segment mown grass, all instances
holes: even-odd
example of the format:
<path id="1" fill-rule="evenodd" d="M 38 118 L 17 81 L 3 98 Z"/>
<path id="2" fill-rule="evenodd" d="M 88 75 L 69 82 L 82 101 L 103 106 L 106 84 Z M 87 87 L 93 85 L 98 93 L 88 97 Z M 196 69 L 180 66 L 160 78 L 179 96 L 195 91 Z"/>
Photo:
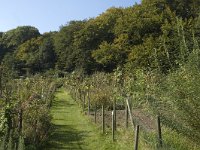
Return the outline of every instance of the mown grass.
<path id="1" fill-rule="evenodd" d="M 121 138 L 118 138 L 113 144 L 112 140 L 111 135 L 108 130 L 105 135 L 102 135 L 101 132 L 100 127 L 98 127 L 92 123 L 91 122 L 87 116 L 82 113 L 81 109 L 75 101 L 70 97 L 68 93 L 61 89 L 56 93 L 55 98 L 51 112 L 53 116 L 53 119 L 54 131 L 51 136 L 49 142 L 46 147 L 46 148 L 43 149 L 50 150 L 65 150 L 63 149 L 70 150 L 95 150 L 93 149 L 100 150 L 119 150 L 124 149 L 129 150 L 133 149 L 133 139 L 131 139 L 129 135 L 128 137 L 129 132 L 122 132 L 120 131 L 118 135 L 123 134 L 123 136 L 118 136 Z"/>

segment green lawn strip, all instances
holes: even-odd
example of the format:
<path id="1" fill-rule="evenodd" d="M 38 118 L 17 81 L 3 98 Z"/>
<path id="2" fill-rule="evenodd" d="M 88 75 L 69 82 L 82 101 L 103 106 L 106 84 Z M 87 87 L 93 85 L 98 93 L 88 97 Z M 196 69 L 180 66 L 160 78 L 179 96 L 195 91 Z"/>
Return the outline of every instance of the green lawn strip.
<path id="1" fill-rule="evenodd" d="M 130 133 L 123 132 L 125 133 L 121 132 L 117 135 L 123 134 L 123 136 L 117 137 L 117 141 L 113 143 L 109 129 L 107 129 L 107 134 L 103 135 L 101 133 L 100 127 L 98 127 L 91 122 L 87 116 L 81 113 L 81 109 L 75 101 L 71 98 L 69 94 L 62 89 L 56 93 L 55 98 L 51 112 L 53 116 L 53 121 L 54 127 L 55 129 L 50 138 L 50 140 L 48 144 L 45 149 L 48 150 L 84 150 L 116 150 L 127 149 L 125 150 L 133 149 L 133 142 L 132 144 L 133 139 L 132 139 L 127 135 Z"/>
<path id="2" fill-rule="evenodd" d="M 55 130 L 50 138 L 50 141 L 48 145 L 48 149 L 52 150 L 67 149 L 87 149 L 87 145 L 85 144 L 84 140 L 92 130 L 92 129 L 88 124 L 87 120 L 83 117 L 82 116 L 80 110 L 76 104 L 71 98 L 64 90 L 61 90 L 56 93 L 55 98 L 51 112 L 53 116 L 53 122 Z"/>

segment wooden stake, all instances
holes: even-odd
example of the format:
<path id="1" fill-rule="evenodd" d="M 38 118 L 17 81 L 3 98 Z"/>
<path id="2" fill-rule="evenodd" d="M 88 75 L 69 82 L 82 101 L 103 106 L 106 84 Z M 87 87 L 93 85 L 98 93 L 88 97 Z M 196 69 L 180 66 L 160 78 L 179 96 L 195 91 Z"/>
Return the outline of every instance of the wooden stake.
<path id="1" fill-rule="evenodd" d="M 162 147 L 162 143 L 163 145 L 162 140 L 162 134 L 161 127 L 160 116 L 157 116 L 157 120 L 158 134 L 158 142 L 160 147 Z"/>
<path id="2" fill-rule="evenodd" d="M 115 122 L 114 111 L 112 111 L 112 137 L 113 143 L 115 140 Z"/>
<path id="3" fill-rule="evenodd" d="M 95 123 L 96 125 L 96 121 L 97 111 L 97 105 L 95 103 L 95 107 L 94 116 Z"/>
<path id="4" fill-rule="evenodd" d="M 116 126 L 116 101 L 115 99 L 113 103 L 113 107 L 114 119 L 114 129 L 115 131 L 117 127 Z"/>
<path id="5" fill-rule="evenodd" d="M 126 104 L 125 113 L 125 125 L 127 129 L 128 127 L 128 106 Z"/>
<path id="6" fill-rule="evenodd" d="M 19 110 L 18 119 L 19 119 L 18 126 L 18 131 L 21 136 L 22 130 L 22 124 L 23 118 L 22 113 L 23 113 L 22 109 Z"/>
<path id="7" fill-rule="evenodd" d="M 88 115 L 90 115 L 90 101 L 89 90 L 88 93 Z"/>
<path id="8" fill-rule="evenodd" d="M 135 131 L 135 143 L 134 150 L 138 150 L 138 147 L 139 143 L 138 145 L 139 141 L 139 125 L 137 125 Z"/>
<path id="9" fill-rule="evenodd" d="M 84 90 L 83 97 L 83 110 L 85 110 L 85 102 L 86 96 L 86 92 Z"/>
<path id="10" fill-rule="evenodd" d="M 103 135 L 105 132 L 105 123 L 104 110 L 104 105 L 102 105 L 102 129 Z"/>
<path id="11" fill-rule="evenodd" d="M 134 129 L 135 127 L 135 123 L 133 119 L 132 112 L 129 102 L 129 98 L 126 98 L 126 102 L 128 107 L 129 114 L 132 126 L 133 126 Z"/>

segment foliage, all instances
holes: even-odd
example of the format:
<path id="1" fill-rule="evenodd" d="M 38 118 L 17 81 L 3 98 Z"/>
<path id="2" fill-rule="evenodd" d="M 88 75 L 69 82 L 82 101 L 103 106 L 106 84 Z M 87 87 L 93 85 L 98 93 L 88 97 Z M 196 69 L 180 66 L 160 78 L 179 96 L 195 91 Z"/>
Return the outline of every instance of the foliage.
<path id="1" fill-rule="evenodd" d="M 28 72 L 34 74 L 47 71 L 49 69 L 54 69 L 66 72 L 72 72 L 76 70 L 83 70 L 86 74 L 91 74 L 97 71 L 113 72 L 118 66 L 125 66 L 129 69 L 137 68 L 141 69 L 142 68 L 147 70 L 159 67 L 161 72 L 166 73 L 171 69 L 179 67 L 176 61 L 180 62 L 183 51 L 176 49 L 181 46 L 183 50 L 185 44 L 189 44 L 188 49 L 189 54 L 185 52 L 184 59 L 186 59 L 191 51 L 192 43 L 191 35 L 194 34 L 199 37 L 199 6 L 200 1 L 191 1 L 193 0 L 186 1 L 174 0 L 176 1 L 166 0 L 143 0 L 140 5 L 139 3 L 127 8 L 110 8 L 106 11 L 95 18 L 79 21 L 71 21 L 65 25 L 62 26 L 58 32 L 52 32 L 41 35 L 36 28 L 29 26 L 22 26 L 0 34 L 0 62 L 8 52 L 14 53 L 13 57 L 17 57 L 15 68 L 20 75 L 24 75 Z"/>
<path id="2" fill-rule="evenodd" d="M 12 48 L 15 48 L 26 41 L 31 39 L 32 38 L 36 37 L 40 35 L 39 31 L 35 27 L 27 26 L 21 26 L 14 29 L 10 30 L 4 33 L 3 34 L 2 39 L 3 43 L 5 43 L 7 48 L 11 49 L 12 51 Z"/>
<path id="3" fill-rule="evenodd" d="M 46 141 L 50 133 L 51 125 L 51 116 L 49 112 L 51 105 L 55 88 L 56 88 L 54 82 L 52 82 L 52 79 L 45 79 L 38 76 L 32 78 L 20 79 L 13 79 L 8 76 L 4 76 L 1 81 L 2 85 L 2 92 L 1 96 L 3 101 L 0 106 L 2 107 L 0 128 L 0 142 L 3 146 L 5 150 L 13 147 L 15 145 L 12 143 L 18 143 L 16 149 L 19 149 L 28 145 L 33 145 L 37 148 L 41 147 Z"/>
<path id="4" fill-rule="evenodd" d="M 54 58 L 55 60 L 54 48 L 52 39 L 48 36 L 43 36 L 45 37 L 33 38 L 20 45 L 17 50 L 15 55 L 16 55 L 17 60 L 19 63 L 19 64 L 18 68 L 23 69 L 29 69 L 31 73 L 37 72 L 41 72 L 54 67 L 54 62 L 55 64 Z"/>

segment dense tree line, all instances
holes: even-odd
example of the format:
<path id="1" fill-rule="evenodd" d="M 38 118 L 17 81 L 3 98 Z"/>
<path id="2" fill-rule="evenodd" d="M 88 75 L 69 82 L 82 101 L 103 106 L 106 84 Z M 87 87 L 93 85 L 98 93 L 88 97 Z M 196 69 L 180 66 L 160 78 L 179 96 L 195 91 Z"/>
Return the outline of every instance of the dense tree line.
<path id="1" fill-rule="evenodd" d="M 199 18 L 200 0 L 195 1 L 191 0 L 185 1 L 177 0 L 173 1 L 169 0 L 143 0 L 140 5 L 139 3 L 127 8 L 111 8 L 97 17 L 91 19 L 80 21 L 72 21 L 63 26 L 61 26 L 59 31 L 41 34 L 39 32 L 35 27 L 27 26 L 22 26 L 0 34 L 0 60 L 2 65 L 14 70 L 17 74 L 22 75 L 26 73 L 36 74 L 37 73 L 44 72 L 50 69 L 60 70 L 66 72 L 71 72 L 75 70 L 79 70 L 88 74 L 98 71 L 102 71 L 111 72 L 119 66 L 125 66 L 129 71 L 136 68 L 153 69 L 159 67 L 162 72 L 166 73 L 170 69 L 178 67 L 177 60 L 180 60 L 183 52 L 185 60 L 193 47 L 192 37 L 199 39 Z M 191 49 L 188 49 L 186 53 L 176 48 L 182 45 L 184 48 L 184 42 L 190 45 Z"/>

